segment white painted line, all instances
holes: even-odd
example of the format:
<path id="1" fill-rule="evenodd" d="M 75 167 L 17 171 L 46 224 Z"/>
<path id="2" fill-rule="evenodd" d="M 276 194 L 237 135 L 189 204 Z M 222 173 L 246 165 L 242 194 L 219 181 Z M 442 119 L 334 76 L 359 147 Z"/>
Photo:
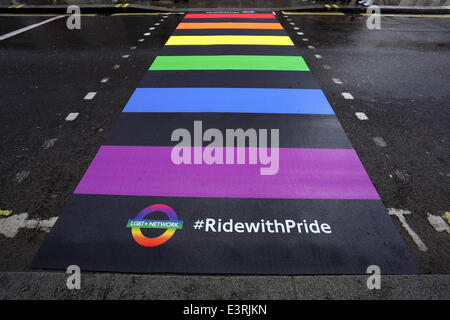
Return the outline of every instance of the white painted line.
<path id="1" fill-rule="evenodd" d="M 144 32 L 144 36 L 150 36 L 152 34 L 149 32 L 145 33 Z"/>
<path id="2" fill-rule="evenodd" d="M 373 140 L 376 145 L 380 147 L 387 147 L 387 144 L 382 137 L 373 137 Z"/>
<path id="3" fill-rule="evenodd" d="M 290 25 L 295 25 L 295 23 L 291 22 Z"/>
<path id="4" fill-rule="evenodd" d="M 122 55 L 122 58 L 126 59 L 127 58 L 131 55 L 126 54 L 128 55 Z"/>
<path id="5" fill-rule="evenodd" d="M 15 237 L 21 228 L 40 230 L 45 232 L 49 232 L 59 217 L 54 217 L 47 220 L 33 219 L 28 219 L 28 213 L 21 213 L 23 214 L 14 215 L 4 219 L 0 219 L 0 234 L 8 238 L 12 238 Z"/>
<path id="6" fill-rule="evenodd" d="M 315 47 L 310 45 L 309 44 L 308 49 L 315 49 Z"/>
<path id="7" fill-rule="evenodd" d="M 51 138 L 53 139 L 48 139 L 44 142 L 43 146 L 42 146 L 45 150 L 50 148 L 54 146 L 56 141 L 59 139 L 55 138 Z"/>
<path id="8" fill-rule="evenodd" d="M 150 30 L 155 30 L 155 27 L 151 27 L 151 28 L 148 29 Z"/>
<path id="9" fill-rule="evenodd" d="M 26 179 L 30 174 L 30 171 L 21 171 L 16 174 L 16 181 L 20 183 Z"/>
<path id="10" fill-rule="evenodd" d="M 53 21 L 65 17 L 63 16 L 56 16 L 41 22 L 22 28 L 0 36 L 0 41 L 4 40 L 9 38 L 27 31 L 42 25 Z"/>
<path id="11" fill-rule="evenodd" d="M 68 121 L 72 121 L 76 119 L 78 117 L 79 113 L 70 113 L 66 116 L 65 120 Z"/>
<path id="12" fill-rule="evenodd" d="M 332 81 L 336 84 L 342 84 L 342 81 L 338 78 L 332 78 Z"/>
<path id="13" fill-rule="evenodd" d="M 301 28 L 298 27 L 294 27 L 294 30 L 299 30 Z"/>
<path id="14" fill-rule="evenodd" d="M 331 66 L 324 64 L 323 67 L 324 69 L 329 70 L 331 69 Z"/>
<path id="15" fill-rule="evenodd" d="M 113 66 L 113 70 L 114 69 L 116 70 L 120 68 L 120 65 L 117 65 L 117 64 Z"/>
<path id="16" fill-rule="evenodd" d="M 307 38 L 302 38 L 302 40 L 306 42 L 307 41 L 309 41 L 309 39 Z"/>
<path id="17" fill-rule="evenodd" d="M 153 25 L 157 26 L 161 24 L 160 23 L 156 23 Z"/>
<path id="18" fill-rule="evenodd" d="M 345 92 L 343 92 L 341 93 L 344 98 L 348 100 L 353 100 L 354 98 L 351 93 Z"/>
<path id="19" fill-rule="evenodd" d="M 361 112 L 356 112 L 355 114 L 358 119 L 361 120 L 367 120 L 369 119 L 365 113 Z"/>
<path id="20" fill-rule="evenodd" d="M 432 227 L 437 231 L 440 232 L 447 230 L 449 227 L 445 220 L 440 216 L 430 215 L 432 214 L 427 213 L 427 218 Z"/>
<path id="21" fill-rule="evenodd" d="M 314 56 L 318 59 L 322 59 L 322 56 L 317 54 L 317 55 Z"/>
<path id="22" fill-rule="evenodd" d="M 298 35 L 304 35 L 304 33 L 302 32 L 297 32 Z"/>
<path id="23" fill-rule="evenodd" d="M 89 92 L 89 94 L 88 92 L 84 98 L 86 100 L 91 100 L 96 96 L 97 92 Z"/>
<path id="24" fill-rule="evenodd" d="M 412 213 L 408 210 L 396 209 L 392 208 L 388 208 L 388 211 L 389 215 L 393 215 L 397 217 L 410 236 L 421 251 L 427 251 L 428 249 L 417 234 L 414 232 L 408 224 L 404 216 L 405 214 L 409 215 Z"/>
<path id="25" fill-rule="evenodd" d="M 131 50 L 135 50 L 137 47 L 138 46 L 134 46 L 130 47 Z"/>
<path id="26" fill-rule="evenodd" d="M 143 42 L 145 40 L 143 39 L 138 39 L 138 42 Z"/>
<path id="27" fill-rule="evenodd" d="M 109 77 L 105 77 L 101 79 L 100 82 L 102 83 L 106 83 L 111 79 Z"/>

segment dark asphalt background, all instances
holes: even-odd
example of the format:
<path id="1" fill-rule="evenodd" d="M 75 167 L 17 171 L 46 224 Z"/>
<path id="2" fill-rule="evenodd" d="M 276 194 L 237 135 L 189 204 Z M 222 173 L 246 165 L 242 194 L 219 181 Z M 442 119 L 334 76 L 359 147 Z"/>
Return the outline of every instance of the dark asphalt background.
<path id="1" fill-rule="evenodd" d="M 427 221 L 425 213 L 440 214 L 449 210 L 449 136 L 450 26 L 450 19 L 402 18 L 382 17 L 382 30 L 368 30 L 365 25 L 366 18 L 347 16 L 289 16 L 305 35 L 299 37 L 280 14 L 280 20 L 291 34 L 325 93 L 387 207 L 410 210 L 413 214 L 405 218 L 429 248 L 427 252 L 420 251 L 394 216 L 394 222 L 424 273 L 449 273 L 450 257 L 449 234 L 436 232 Z M 0 42 L 1 97 L 0 108 L 0 209 L 14 210 L 13 214 L 28 212 L 31 218 L 46 219 L 59 215 L 68 198 L 72 193 L 130 96 L 161 47 L 181 19 L 180 15 L 171 15 L 160 23 L 161 16 L 140 16 L 82 17 L 82 30 L 69 31 L 63 18 Z M 22 229 L 14 239 L 8 239 L 0 235 L 0 271 L 26 271 L 46 235 L 44 232 Z M 0 17 L 0 35 L 49 18 L 50 17 Z M 380 148 L 371 139 L 377 136 L 383 137 L 388 147 Z M 78 118 L 70 123 L 63 119 L 71 112 L 80 112 Z M 30 171 L 29 176 L 20 183 L 15 176 L 22 171 Z M 58 139 L 53 147 L 44 150 L 43 143 L 52 138 Z M 353 112 L 365 112 L 369 121 L 359 121 Z M 82 100 L 89 91 L 99 92 L 92 101 Z M 352 93 L 356 100 L 345 100 L 341 95 L 342 91 Z M 343 84 L 338 86 L 331 81 L 332 76 L 341 79 Z M 147 30 L 156 22 L 161 24 L 154 31 Z M 106 84 L 99 83 L 104 76 L 112 79 Z M 331 70 L 323 69 L 322 64 L 330 65 Z M 152 32 L 150 37 L 143 37 L 144 32 Z M 314 58 L 315 53 L 322 55 L 323 59 Z M 306 49 L 308 45 L 316 46 L 315 50 Z M 112 69 L 115 64 L 120 64 L 119 70 Z M 125 54 L 131 54 L 128 59 L 121 58 Z"/>

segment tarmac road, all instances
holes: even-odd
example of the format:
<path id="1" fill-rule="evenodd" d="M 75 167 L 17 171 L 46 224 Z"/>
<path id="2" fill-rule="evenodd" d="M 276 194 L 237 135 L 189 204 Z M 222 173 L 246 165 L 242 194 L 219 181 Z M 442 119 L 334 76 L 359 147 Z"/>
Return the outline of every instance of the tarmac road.
<path id="1" fill-rule="evenodd" d="M 450 18 L 404 18 L 382 17 L 382 30 L 367 30 L 364 16 L 284 16 L 279 12 L 279 20 L 292 35 L 342 124 L 386 207 L 411 211 L 406 217 L 407 222 L 427 247 L 427 251 L 421 251 L 396 217 L 392 217 L 398 229 L 424 273 L 448 274 L 450 262 L 449 233 L 436 231 L 427 220 L 427 214 L 440 215 L 450 210 L 449 126 L 450 38 Z M 28 219 L 43 220 L 58 216 L 144 73 L 181 18 L 181 15 L 170 15 L 161 22 L 159 15 L 82 17 L 82 30 L 67 30 L 64 19 L 55 20 L 0 42 L 1 98 L 0 136 L 2 140 L 0 152 L 0 210 L 13 210 L 13 214 L 28 213 Z M 32 259 L 45 237 L 45 232 L 22 228 L 11 239 L 0 234 L 0 271 L 28 271 Z M 51 17 L 2 17 L 0 21 L 0 35 L 46 20 Z M 69 113 L 80 113 L 74 121 L 64 120 Z M 363 112 L 369 120 L 359 120 L 354 112 Z M 380 136 L 387 146 L 381 147 L 373 140 Z M 355 99 L 347 101 L 341 92 L 350 92 Z M 90 92 L 97 92 L 92 100 L 83 99 Z M 338 78 L 343 84 L 335 84 L 331 78 Z M 149 30 L 155 23 L 160 23 L 154 30 Z"/>

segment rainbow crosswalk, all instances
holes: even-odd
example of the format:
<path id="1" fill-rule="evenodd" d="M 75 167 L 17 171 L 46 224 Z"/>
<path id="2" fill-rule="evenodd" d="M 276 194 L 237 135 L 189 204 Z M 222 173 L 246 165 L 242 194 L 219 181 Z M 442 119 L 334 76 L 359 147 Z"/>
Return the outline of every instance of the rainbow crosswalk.
<path id="1" fill-rule="evenodd" d="M 378 264 L 386 273 L 416 273 L 417 269 L 408 251 L 389 218 L 371 181 L 346 136 L 324 94 L 313 78 L 305 60 L 300 56 L 291 39 L 272 13 L 212 14 L 186 14 L 164 46 L 124 108 L 121 116 L 77 187 L 69 204 L 35 260 L 35 266 L 45 268 L 63 268 L 68 261 L 78 261 L 85 269 L 139 272 L 298 274 L 365 273 L 367 265 Z M 193 164 L 174 164 L 171 158 L 174 144 L 170 137 L 176 129 L 184 128 L 198 135 L 195 122 L 203 131 L 212 128 L 224 133 L 230 128 L 279 130 L 278 168 L 275 174 L 260 175 L 260 167 L 253 164 L 210 164 L 196 158 L 196 153 L 204 154 L 205 150 L 194 139 Z M 144 248 L 135 243 L 125 225 L 142 209 L 153 204 L 162 204 L 172 207 L 184 224 L 184 229 L 176 232 L 170 240 L 156 248 Z M 334 231 L 314 236 L 312 231 L 295 236 L 283 229 L 282 233 L 266 231 L 255 234 L 208 232 L 192 229 L 194 221 L 226 221 L 230 219 L 244 223 L 271 221 L 301 221 L 324 221 Z M 250 157 L 253 148 L 245 147 L 245 155 Z M 231 147 L 237 155 L 240 148 Z"/>

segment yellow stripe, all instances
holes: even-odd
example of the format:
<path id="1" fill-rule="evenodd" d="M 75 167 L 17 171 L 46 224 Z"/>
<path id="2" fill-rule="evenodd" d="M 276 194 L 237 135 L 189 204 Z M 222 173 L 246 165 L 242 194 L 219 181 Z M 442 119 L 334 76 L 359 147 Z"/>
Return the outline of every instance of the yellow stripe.
<path id="1" fill-rule="evenodd" d="M 115 6 L 116 8 L 121 7 L 121 4 L 118 4 Z"/>
<path id="2" fill-rule="evenodd" d="M 331 5 L 335 8 L 339 8 L 339 6 L 335 4 Z"/>
<path id="3" fill-rule="evenodd" d="M 12 5 L 7 8 L 14 8 L 15 6 L 16 5 Z"/>
<path id="4" fill-rule="evenodd" d="M 294 45 L 291 40 L 288 36 L 251 36 L 229 35 L 216 35 L 212 36 L 171 36 L 165 45 L 283 45 L 292 46 Z"/>
<path id="5" fill-rule="evenodd" d="M 16 6 L 16 8 L 20 8 L 24 6 L 25 5 L 18 5 L 20 6 Z"/>
<path id="6" fill-rule="evenodd" d="M 130 5 L 128 4 L 130 3 L 127 3 L 123 5 L 124 8 Z"/>
<path id="7" fill-rule="evenodd" d="M 327 4 L 324 5 L 324 6 L 329 9 L 331 8 L 331 6 Z"/>

